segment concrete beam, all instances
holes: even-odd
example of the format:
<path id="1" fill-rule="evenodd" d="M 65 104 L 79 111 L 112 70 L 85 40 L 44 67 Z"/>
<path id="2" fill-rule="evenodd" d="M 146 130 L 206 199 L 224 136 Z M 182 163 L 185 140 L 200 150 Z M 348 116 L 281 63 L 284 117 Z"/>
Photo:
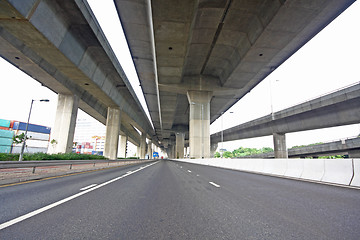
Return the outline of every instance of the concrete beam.
<path id="1" fill-rule="evenodd" d="M 26 4 L 19 0 L 5 1 L 2 7 L 2 16 L 0 20 L 0 55 L 41 83 L 57 93 L 77 95 L 84 103 L 85 112 L 91 112 L 93 117 L 102 122 L 106 116 L 107 107 L 114 107 L 119 106 L 137 128 L 153 136 L 153 131 L 151 125 L 119 63 L 86 1 L 74 1 L 70 0 L 58 1 L 31 1 Z M 95 110 L 90 110 L 89 106 Z"/>

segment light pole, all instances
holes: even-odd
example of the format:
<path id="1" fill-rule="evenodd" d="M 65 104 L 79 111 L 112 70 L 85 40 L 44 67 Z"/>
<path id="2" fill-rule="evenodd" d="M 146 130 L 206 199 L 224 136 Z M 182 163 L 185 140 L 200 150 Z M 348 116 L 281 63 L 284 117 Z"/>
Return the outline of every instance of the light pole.
<path id="1" fill-rule="evenodd" d="M 270 86 L 270 96 L 271 110 L 271 114 L 272 120 L 274 120 L 274 116 L 273 105 L 272 90 L 272 81 L 271 79 L 269 80 Z M 277 82 L 280 80 L 274 80 Z"/>
<path id="2" fill-rule="evenodd" d="M 25 148 L 27 136 L 28 127 L 31 114 L 33 102 L 36 101 L 45 102 L 49 102 L 49 100 L 47 99 L 36 100 L 32 99 L 29 113 L 27 122 L 24 136 L 24 140 L 22 145 L 20 154 L 19 159 L 19 161 L 22 161 L 23 159 L 24 148 Z"/>
<path id="3" fill-rule="evenodd" d="M 224 131 L 223 124 L 223 118 L 224 112 L 221 112 L 221 144 L 222 142 L 221 147 L 221 152 L 220 150 L 221 154 L 221 158 L 223 158 L 223 154 L 224 150 L 223 146 L 224 138 L 223 129 Z M 231 114 L 235 112 L 229 112 Z"/>
<path id="4" fill-rule="evenodd" d="M 221 144 L 222 142 L 221 146 L 222 144 L 221 149 L 220 153 L 221 151 L 221 158 L 223 158 L 223 150 L 224 152 L 223 147 L 223 116 L 224 112 L 221 112 Z"/>

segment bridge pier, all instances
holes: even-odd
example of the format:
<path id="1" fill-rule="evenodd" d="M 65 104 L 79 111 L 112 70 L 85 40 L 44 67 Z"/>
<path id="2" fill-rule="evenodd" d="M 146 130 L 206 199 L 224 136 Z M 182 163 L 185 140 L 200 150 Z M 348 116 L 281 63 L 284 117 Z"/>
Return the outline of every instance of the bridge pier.
<path id="1" fill-rule="evenodd" d="M 277 158 L 288 158 L 288 152 L 286 146 L 286 140 L 285 133 L 273 133 L 274 151 L 274 157 Z"/>
<path id="2" fill-rule="evenodd" d="M 171 146 L 171 158 L 174 158 L 172 159 L 176 158 L 176 145 L 174 142 Z"/>
<path id="3" fill-rule="evenodd" d="M 143 133 L 143 131 L 141 135 L 140 146 L 138 148 L 139 158 L 141 159 L 145 159 L 146 151 L 146 133 Z"/>
<path id="4" fill-rule="evenodd" d="M 121 122 L 120 113 L 120 109 L 118 108 L 114 108 L 108 107 L 106 123 L 106 132 L 104 150 L 104 156 L 110 159 L 117 159 L 117 155 L 119 139 L 120 124 Z"/>
<path id="5" fill-rule="evenodd" d="M 179 159 L 184 158 L 184 153 L 185 137 L 185 133 L 179 132 L 177 133 L 176 134 L 176 154 L 175 158 Z"/>
<path id="6" fill-rule="evenodd" d="M 190 158 L 210 158 L 210 101 L 212 97 L 212 92 L 208 91 L 188 91 L 187 95 L 190 106 L 189 133 Z"/>
<path id="7" fill-rule="evenodd" d="M 214 143 L 216 144 L 211 144 L 210 149 L 211 158 L 212 157 L 214 157 L 216 149 L 218 148 L 218 143 Z"/>
<path id="8" fill-rule="evenodd" d="M 360 158 L 360 150 L 351 150 L 349 151 L 348 152 L 349 158 Z"/>
<path id="9" fill-rule="evenodd" d="M 150 140 L 147 147 L 147 154 L 149 155 L 149 159 L 152 159 L 153 158 L 153 154 L 152 141 Z"/>
<path id="10" fill-rule="evenodd" d="M 54 127 L 51 133 L 51 140 L 49 141 L 56 140 L 49 149 L 48 151 L 50 154 L 57 153 L 68 153 L 72 152 L 73 141 L 78 108 L 79 103 L 79 99 L 77 96 L 73 95 L 58 94 L 58 100 L 55 120 Z"/>
<path id="11" fill-rule="evenodd" d="M 122 158 L 126 158 L 127 144 L 128 137 L 125 135 L 119 135 L 119 142 L 118 153 L 118 157 Z"/>

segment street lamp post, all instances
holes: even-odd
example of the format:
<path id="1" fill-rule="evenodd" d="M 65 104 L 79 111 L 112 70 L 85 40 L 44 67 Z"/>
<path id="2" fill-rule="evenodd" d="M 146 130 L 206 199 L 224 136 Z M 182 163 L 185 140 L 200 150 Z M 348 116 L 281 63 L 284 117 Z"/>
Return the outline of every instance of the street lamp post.
<path id="1" fill-rule="evenodd" d="M 270 86 L 270 98 L 271 110 L 271 114 L 272 120 L 274 120 L 274 116 L 273 105 L 272 88 L 272 81 L 271 79 L 269 80 Z M 280 80 L 274 80 L 277 82 Z"/>
<path id="2" fill-rule="evenodd" d="M 222 147 L 221 145 L 221 152 L 220 150 L 221 154 L 221 158 L 223 158 L 223 150 L 224 152 L 223 145 L 223 116 L 224 112 L 221 112 L 221 139 L 222 145 L 221 143 Z"/>
<path id="3" fill-rule="evenodd" d="M 223 158 L 224 149 L 223 147 L 224 139 L 224 135 L 223 130 L 224 132 L 223 123 L 223 118 L 224 112 L 221 112 L 221 144 L 222 142 L 221 147 L 221 151 L 220 149 L 221 154 L 221 158 Z M 229 112 L 231 114 L 235 112 Z"/>
<path id="4" fill-rule="evenodd" d="M 22 145 L 20 154 L 19 159 L 19 161 L 22 161 L 23 160 L 23 156 L 24 150 L 26 144 L 27 136 L 28 127 L 31 114 L 33 102 L 38 100 L 36 100 L 32 99 L 29 113 L 27 122 L 24 136 L 24 140 Z M 49 102 L 49 100 L 47 99 L 42 99 L 37 101 L 44 102 Z"/>

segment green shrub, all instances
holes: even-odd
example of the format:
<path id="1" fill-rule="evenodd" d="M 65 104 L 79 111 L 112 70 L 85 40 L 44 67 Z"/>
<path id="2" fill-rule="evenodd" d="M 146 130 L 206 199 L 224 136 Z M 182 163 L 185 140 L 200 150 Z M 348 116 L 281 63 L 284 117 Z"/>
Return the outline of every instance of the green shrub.
<path id="1" fill-rule="evenodd" d="M 51 160 L 86 160 L 103 159 L 107 159 L 103 156 L 98 155 L 78 154 L 74 153 L 56 154 L 36 153 L 31 154 L 25 153 L 23 157 L 24 162 L 25 161 L 30 161 Z M 19 154 L 14 154 L 0 153 L 0 161 L 18 161 L 19 157 Z"/>

